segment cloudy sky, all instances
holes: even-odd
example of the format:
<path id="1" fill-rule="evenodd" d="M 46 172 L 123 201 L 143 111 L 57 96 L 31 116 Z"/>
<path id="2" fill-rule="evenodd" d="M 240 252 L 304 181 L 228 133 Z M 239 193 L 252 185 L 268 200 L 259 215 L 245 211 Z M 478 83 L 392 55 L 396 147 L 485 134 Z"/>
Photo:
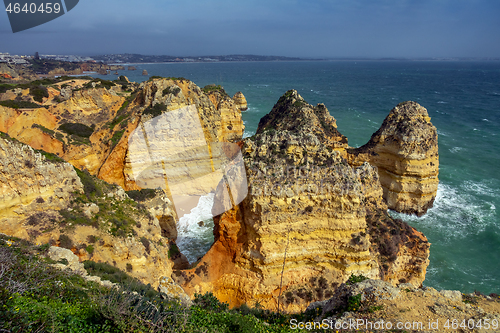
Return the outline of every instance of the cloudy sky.
<path id="1" fill-rule="evenodd" d="M 22 32 L 12 33 L 6 12 L 0 13 L 0 51 L 15 54 L 70 54 L 93 55 L 111 53 L 133 53 L 184 56 L 242 54 L 276 55 L 306 57 L 500 57 L 500 0 L 253 0 L 141 0 L 80 0 L 79 4 L 64 16 L 42 25 Z"/>

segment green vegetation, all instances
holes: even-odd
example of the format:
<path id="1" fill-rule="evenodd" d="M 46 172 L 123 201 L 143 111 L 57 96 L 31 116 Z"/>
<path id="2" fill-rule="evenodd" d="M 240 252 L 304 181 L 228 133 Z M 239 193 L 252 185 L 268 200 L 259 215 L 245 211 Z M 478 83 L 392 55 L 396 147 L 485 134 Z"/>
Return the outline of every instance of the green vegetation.
<path id="1" fill-rule="evenodd" d="M 60 125 L 58 129 L 68 134 L 72 135 L 76 135 L 82 137 L 89 138 L 92 134 L 94 130 L 90 127 L 86 125 L 79 123 L 66 123 L 61 125 Z"/>
<path id="2" fill-rule="evenodd" d="M 356 294 L 358 295 L 350 296 L 348 297 L 346 311 L 353 312 L 359 310 L 361 306 L 361 299 L 362 295 L 360 294 Z"/>
<path id="3" fill-rule="evenodd" d="M 351 274 L 351 275 L 346 283 L 348 285 L 352 285 L 357 283 L 360 282 L 367 280 L 368 278 L 362 275 L 357 275 Z"/>
<path id="4" fill-rule="evenodd" d="M 172 243 L 169 243 L 168 258 L 173 258 L 179 255 L 180 253 L 180 252 L 177 246 L 174 242 L 170 242 Z"/>
<path id="5" fill-rule="evenodd" d="M 173 94 L 175 96 L 179 95 L 177 94 L 182 90 L 178 87 L 166 87 L 162 92 L 163 96 L 170 94 Z"/>
<path id="6" fill-rule="evenodd" d="M 207 85 L 203 88 L 202 89 L 203 92 L 207 94 L 208 93 L 213 91 L 217 91 L 223 95 L 224 96 L 228 96 L 224 89 L 221 85 L 220 85 L 211 84 Z"/>
<path id="7" fill-rule="evenodd" d="M 167 107 L 165 104 L 161 103 L 158 103 L 153 106 L 146 108 L 143 113 L 145 115 L 151 115 L 154 117 L 160 116 L 164 111 L 167 111 Z"/>
<path id="8" fill-rule="evenodd" d="M 136 201 L 141 202 L 154 198 L 156 194 L 156 190 L 152 189 L 142 189 L 140 190 L 136 190 L 126 191 L 127 195 L 132 199 Z"/>
<path id="9" fill-rule="evenodd" d="M 52 130 L 48 129 L 42 125 L 38 124 L 32 124 L 31 128 L 37 128 L 41 130 L 43 132 L 48 134 L 52 136 L 55 136 L 55 132 Z"/>
<path id="10" fill-rule="evenodd" d="M 7 91 L 15 88 L 15 85 L 9 84 L 0 84 L 0 93 L 5 93 Z"/>
<path id="11" fill-rule="evenodd" d="M 125 131 L 125 129 L 123 129 L 119 131 L 116 131 L 113 135 L 111 139 L 112 145 L 112 147 L 116 146 L 119 141 L 123 135 Z"/>
<path id="12" fill-rule="evenodd" d="M 97 78 L 95 78 L 85 84 L 84 85 L 82 89 L 89 89 L 96 88 L 96 89 L 100 88 L 104 88 L 108 90 L 112 87 L 116 85 L 114 82 L 101 79 Z"/>
<path id="13" fill-rule="evenodd" d="M 84 192 L 87 198 L 99 197 L 103 195 L 103 192 L 101 187 L 97 185 L 97 183 L 96 179 L 92 176 L 90 174 L 87 170 L 82 171 L 77 168 L 74 168 L 81 181 L 83 186 L 84 186 Z"/>
<path id="14" fill-rule="evenodd" d="M 32 102 L 15 100 L 7 100 L 3 101 L 0 101 L 0 105 L 11 108 L 16 109 L 33 109 L 37 108 L 46 107 Z"/>
<path id="15" fill-rule="evenodd" d="M 0 327 L 9 332 L 82 332 L 86 333 L 151 332 L 219 332 L 223 333 L 238 332 L 293 332 L 289 328 L 289 321 L 292 317 L 301 320 L 308 318 L 305 314 L 291 315 L 277 314 L 267 310 L 262 310 L 257 303 L 254 309 L 244 305 L 236 309 L 229 310 L 227 304 L 220 302 L 212 293 L 196 294 L 192 307 L 187 307 L 146 285 L 115 267 L 108 264 L 85 261 L 84 266 L 88 273 L 118 284 L 119 288 L 107 288 L 93 282 L 86 281 L 78 275 L 48 266 L 55 262 L 44 257 L 49 245 L 36 246 L 24 241 L 0 235 L 0 264 L 3 269 L 0 273 Z"/>
<path id="16" fill-rule="evenodd" d="M 155 76 L 151 76 L 148 81 L 152 81 L 156 79 L 163 79 L 183 81 L 190 81 L 183 77 L 169 77 Z"/>
<path id="17" fill-rule="evenodd" d="M 34 151 L 39 153 L 45 157 L 46 161 L 54 163 L 67 163 L 63 159 L 56 155 L 55 154 L 46 152 L 42 150 L 33 149 Z"/>
<path id="18" fill-rule="evenodd" d="M 128 121 L 129 114 L 125 111 L 131 102 L 135 99 L 136 95 L 137 94 L 131 94 L 124 102 L 118 111 L 114 119 L 107 125 L 109 129 L 113 129 L 116 125 L 120 123 L 120 127 L 123 128 L 127 125 Z"/>
<path id="19" fill-rule="evenodd" d="M 91 226 L 97 229 L 102 229 L 106 232 L 118 237 L 128 237 L 136 235 L 133 227 L 137 225 L 137 221 L 141 219 L 146 219 L 148 220 L 152 218 L 145 208 L 141 207 L 138 203 L 130 199 L 122 199 L 107 195 L 116 191 L 116 186 L 107 183 L 89 174 L 87 170 L 83 171 L 74 168 L 83 186 L 83 193 L 74 193 L 69 208 L 58 211 L 62 218 L 59 225 L 61 231 L 73 228 L 77 225 L 86 225 Z M 99 208 L 99 214 L 89 217 L 84 212 L 84 207 L 95 203 Z M 95 236 L 89 236 L 88 243 L 94 243 L 99 239 Z M 88 248 L 86 252 L 91 253 Z"/>
<path id="20" fill-rule="evenodd" d="M 33 85 L 35 86 L 31 86 L 29 91 L 31 95 L 32 95 L 34 100 L 40 103 L 43 102 L 43 98 L 48 98 L 49 96 L 48 91 L 46 87 L 42 85 L 37 85 L 39 86 Z"/>
<path id="21" fill-rule="evenodd" d="M 32 65 L 32 69 L 37 73 L 47 74 L 49 72 L 58 68 L 61 68 L 67 71 L 75 70 L 80 68 L 80 64 L 76 63 L 62 61 L 41 59 L 33 59 L 29 60 Z"/>

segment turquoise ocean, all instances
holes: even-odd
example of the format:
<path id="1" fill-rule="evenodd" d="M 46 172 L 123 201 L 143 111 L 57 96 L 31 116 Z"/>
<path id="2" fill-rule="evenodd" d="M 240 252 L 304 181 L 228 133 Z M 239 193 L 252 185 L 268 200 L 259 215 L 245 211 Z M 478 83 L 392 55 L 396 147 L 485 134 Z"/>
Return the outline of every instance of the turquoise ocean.
<path id="1" fill-rule="evenodd" d="M 243 113 L 246 137 L 254 134 L 260 118 L 269 112 L 282 94 L 294 88 L 311 104 L 324 103 L 337 121 L 339 131 L 348 137 L 350 146 L 362 146 L 379 127 L 391 109 L 399 103 L 408 100 L 416 101 L 426 108 L 439 134 L 440 184 L 434 206 L 423 218 L 390 212 L 425 234 L 431 243 L 430 263 L 424 285 L 440 289 L 457 289 L 464 292 L 500 293 L 500 217 L 498 213 L 500 206 L 500 62 L 404 61 L 307 61 L 303 62 L 258 62 L 139 64 L 136 71 L 119 71 L 119 75 L 125 75 L 132 81 L 141 82 L 149 78 L 141 75 L 143 68 L 151 75 L 170 77 L 185 77 L 201 87 L 213 83 L 222 85 L 231 96 L 238 91 L 244 92 L 250 108 Z M 210 245 L 210 227 L 199 232 L 199 246 L 208 249 Z M 115 79 L 114 75 L 94 76 L 109 80 Z"/>

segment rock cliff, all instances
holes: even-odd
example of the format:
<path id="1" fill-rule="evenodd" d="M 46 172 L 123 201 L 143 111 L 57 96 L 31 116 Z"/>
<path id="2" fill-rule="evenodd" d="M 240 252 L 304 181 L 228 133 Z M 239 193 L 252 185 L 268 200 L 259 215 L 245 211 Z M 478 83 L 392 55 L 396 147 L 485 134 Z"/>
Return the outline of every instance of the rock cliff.
<path id="1" fill-rule="evenodd" d="M 378 131 L 373 134 L 369 142 L 360 148 L 349 149 L 349 160 L 351 164 L 356 165 L 366 162 L 378 167 L 380 182 L 384 191 L 384 196 L 389 208 L 397 211 L 421 216 L 432 206 L 437 192 L 439 167 L 437 131 L 430 121 L 427 110 L 415 102 L 405 102 L 397 105 L 388 115 Z"/>
<path id="2" fill-rule="evenodd" d="M 352 274 L 384 279 L 394 284 L 407 283 L 421 286 L 428 263 L 429 245 L 425 237 L 401 221 L 392 219 L 387 213 L 376 168 L 367 163 L 355 168 L 344 158 L 348 140 L 336 130 L 335 121 L 323 105 L 311 106 L 294 91 L 288 91 L 276 104 L 270 114 L 263 118 L 254 137 L 245 139 L 242 148 L 248 175 L 249 193 L 243 203 L 215 219 L 215 244 L 192 270 L 173 271 L 175 279 L 189 294 L 211 291 L 220 299 L 234 306 L 244 303 L 253 304 L 257 302 L 267 308 L 275 310 L 280 306 L 288 311 L 303 311 L 310 301 L 329 298 L 338 286 Z M 217 195 L 224 195 L 221 190 Z"/>
<path id="3" fill-rule="evenodd" d="M 246 111 L 248 108 L 247 101 L 245 97 L 242 92 L 237 92 L 232 98 L 237 108 L 241 111 Z"/>
<path id="4" fill-rule="evenodd" d="M 152 78 L 136 87 L 125 81 L 120 84 L 99 80 L 72 80 L 49 87 L 41 102 L 45 107 L 25 110 L 0 107 L 0 130 L 28 144 L 55 154 L 82 170 L 62 178 L 75 180 L 76 188 L 61 193 L 61 200 L 15 199 L 15 182 L 4 196 L 4 209 L 14 211 L 10 222 L 0 222 L 10 232 L 25 232 L 21 237 L 68 247 L 83 260 L 89 259 L 111 263 L 156 287 L 160 282 L 170 284 L 170 275 L 191 296 L 209 291 L 232 306 L 258 303 L 270 310 L 303 311 L 310 301 L 328 299 L 353 273 L 384 280 L 396 285 L 406 282 L 418 287 L 425 278 L 430 246 L 425 237 L 402 221 L 391 218 L 387 213 L 387 204 L 402 211 L 422 213 L 427 203 L 416 200 L 418 191 L 423 193 L 437 183 L 437 143 L 426 110 L 409 103 L 398 105 L 390 114 L 368 144 L 358 149 L 350 148 L 346 137 L 338 131 L 336 122 L 323 104 L 310 105 L 294 90 L 288 91 L 259 123 L 257 134 L 240 142 L 243 129 L 240 110 L 220 86 L 211 85 L 201 89 L 185 78 Z M 214 243 L 205 256 L 190 269 L 186 269 L 186 261 L 176 248 L 175 211 L 171 187 L 176 184 L 191 196 L 201 188 L 206 193 L 215 190 L 217 202 L 228 203 L 226 182 L 200 182 L 195 186 L 185 186 L 187 180 L 213 172 L 218 162 L 214 158 L 218 149 L 231 156 L 219 142 L 237 142 L 242 151 L 247 173 L 248 195 L 243 202 L 214 219 Z M 138 191 L 142 187 L 163 188 L 165 193 L 139 205 L 128 197 L 121 189 Z M 198 132 L 193 149 L 184 149 L 182 137 Z M 177 150 L 183 163 L 173 159 L 152 163 L 154 156 L 175 156 Z M 8 168 L 23 169 L 21 165 L 4 161 L 5 175 L 17 173 Z M 32 173 L 22 179 L 44 179 L 51 175 Z M 165 175 L 172 170 L 178 179 L 167 184 Z M 158 133 L 149 130 L 161 122 L 167 125 Z M 176 139 L 165 144 L 167 128 Z M 184 171 L 194 167 L 201 173 L 195 176 Z M 227 210 L 215 204 L 213 213 Z M 6 176 L 3 187 L 8 189 L 10 180 Z M 427 172 L 435 166 L 435 179 Z M 204 156 L 210 156 L 210 164 L 204 162 Z M 32 98 L 30 89 L 24 98 Z M 96 175 L 104 181 L 98 181 L 90 175 Z M 59 206 L 47 206 L 58 201 Z"/>
<path id="5" fill-rule="evenodd" d="M 159 221 L 144 207 L 131 200 L 121 188 L 107 184 L 86 173 L 76 171 L 74 167 L 53 155 L 39 153 L 29 147 L 2 134 L 0 141 L 0 232 L 5 234 L 30 240 L 34 243 L 48 243 L 69 249 L 78 256 L 80 261 L 89 260 L 111 264 L 156 287 L 160 285 L 161 279 L 171 275 L 173 263 L 168 257 L 169 247 L 169 239 L 162 236 Z"/>
<path id="6" fill-rule="evenodd" d="M 222 90 L 204 92 L 192 82 L 183 78 L 173 79 L 154 78 L 141 84 L 135 92 L 127 91 L 134 86 L 126 81 L 113 82 L 100 80 L 73 80 L 58 82 L 47 88 L 47 97 L 43 97 L 42 108 L 30 109 L 14 109 L 0 106 L 0 130 L 21 141 L 34 147 L 57 155 L 80 169 L 84 169 L 110 183 L 117 184 L 128 190 L 139 188 L 131 175 L 131 163 L 128 149 L 129 137 L 139 126 L 169 110 L 174 110 L 194 105 L 198 113 L 206 142 L 232 142 L 241 140 L 244 128 L 240 113 L 229 96 Z M 12 90 L 4 94 L 3 99 L 14 99 L 19 93 Z M 26 101 L 34 102 L 29 89 L 22 92 Z"/>

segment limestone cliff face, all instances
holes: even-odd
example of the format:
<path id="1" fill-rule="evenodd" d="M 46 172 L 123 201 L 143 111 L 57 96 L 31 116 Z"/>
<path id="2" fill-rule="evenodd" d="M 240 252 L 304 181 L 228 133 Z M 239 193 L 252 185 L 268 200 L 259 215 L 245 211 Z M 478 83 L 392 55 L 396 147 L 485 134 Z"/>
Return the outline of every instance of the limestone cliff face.
<path id="1" fill-rule="evenodd" d="M 215 219 L 215 243 L 194 269 L 174 272 L 174 277 L 189 293 L 211 291 L 220 299 L 234 306 L 244 303 L 251 304 L 258 302 L 266 308 L 277 310 L 278 304 L 289 312 L 303 310 L 311 300 L 321 300 L 330 297 L 338 285 L 346 281 L 351 274 L 360 274 L 389 281 L 394 284 L 408 282 L 418 285 L 422 283 L 428 263 L 429 245 L 424 237 L 403 222 L 394 220 L 387 215 L 377 171 L 368 162 L 353 168 L 344 157 L 347 140 L 334 128 L 335 121 L 322 106 L 314 107 L 307 104 L 296 92 L 292 91 L 283 96 L 268 116 L 262 119 L 256 136 L 244 140 L 243 149 L 250 193 L 241 204 Z M 224 196 L 224 190 L 217 193 Z M 384 234 L 377 230 L 384 228 Z M 315 129 L 311 124 L 319 124 Z M 420 274 L 412 274 L 412 269 Z"/>
<path id="2" fill-rule="evenodd" d="M 248 108 L 247 101 L 245 97 L 242 92 L 237 92 L 232 98 L 237 108 L 241 111 L 246 111 Z"/>
<path id="3" fill-rule="evenodd" d="M 437 131 L 430 121 L 427 110 L 415 102 L 406 102 L 398 105 L 389 113 L 378 131 L 374 133 L 367 144 L 359 148 L 349 150 L 349 160 L 354 166 L 366 161 L 378 167 L 381 185 L 384 191 L 384 196 L 389 208 L 397 211 L 421 216 L 431 207 L 436 196 L 438 185 L 439 162 L 438 153 Z"/>
<path id="4" fill-rule="evenodd" d="M 144 282 L 158 287 L 162 278 L 171 276 L 173 263 L 168 257 L 168 239 L 162 236 L 159 221 L 134 203 L 121 188 L 86 179 L 83 185 L 73 166 L 61 160 L 54 160 L 54 156 L 49 160 L 28 146 L 4 136 L 0 138 L 0 232 L 5 234 L 30 240 L 35 243 L 49 243 L 71 249 L 80 259 L 108 263 L 130 273 Z M 86 196 L 90 189 L 94 189 L 91 200 Z"/>
<path id="5" fill-rule="evenodd" d="M 235 142 L 241 140 L 244 130 L 243 121 L 241 115 L 241 110 L 235 101 L 228 96 L 222 88 L 221 90 L 208 92 L 207 94 L 213 104 L 221 114 L 221 125 L 223 141 L 230 142 Z"/>
<path id="6" fill-rule="evenodd" d="M 335 118 L 331 116 L 324 104 L 319 104 L 315 106 L 310 105 L 300 96 L 296 90 L 290 90 L 285 93 L 274 106 L 270 113 L 263 117 L 260 121 L 258 126 L 257 133 L 261 133 L 267 130 L 280 131 L 285 130 L 294 133 L 309 133 L 316 136 L 321 140 L 323 145 L 340 152 L 343 157 L 345 154 L 345 149 L 348 147 L 347 142 L 347 138 L 338 131 Z"/>
<path id="7" fill-rule="evenodd" d="M 239 111 L 228 96 L 213 91 L 210 97 L 191 81 L 184 79 L 153 79 L 141 84 L 135 93 L 126 92 L 118 84 L 103 85 L 98 79 L 94 81 L 75 79 L 70 81 L 60 82 L 48 88 L 49 98 L 44 98 L 43 104 L 48 108 L 33 109 L 20 111 L 0 106 L 0 130 L 21 141 L 34 147 L 57 155 L 80 169 L 84 169 L 104 180 L 121 186 L 127 190 L 139 188 L 131 175 L 131 165 L 128 147 L 129 137 L 138 127 L 162 113 L 194 105 L 198 113 L 200 122 L 206 142 L 232 142 L 241 140 L 244 128 Z M 21 92 L 26 99 L 30 99 L 29 90 L 24 91 L 7 91 L 3 97 L 13 99 Z M 125 79 L 124 83 L 131 85 Z"/>
<path id="8" fill-rule="evenodd" d="M 34 212 L 44 210 L 55 210 L 66 207 L 72 192 L 81 190 L 82 185 L 76 173 L 71 165 L 64 163 L 54 163 L 46 162 L 45 157 L 35 151 L 30 147 L 0 136 L 0 204 L 1 228 L 4 233 L 18 237 L 27 238 L 27 231 L 23 228 L 19 228 L 19 222 Z"/>

